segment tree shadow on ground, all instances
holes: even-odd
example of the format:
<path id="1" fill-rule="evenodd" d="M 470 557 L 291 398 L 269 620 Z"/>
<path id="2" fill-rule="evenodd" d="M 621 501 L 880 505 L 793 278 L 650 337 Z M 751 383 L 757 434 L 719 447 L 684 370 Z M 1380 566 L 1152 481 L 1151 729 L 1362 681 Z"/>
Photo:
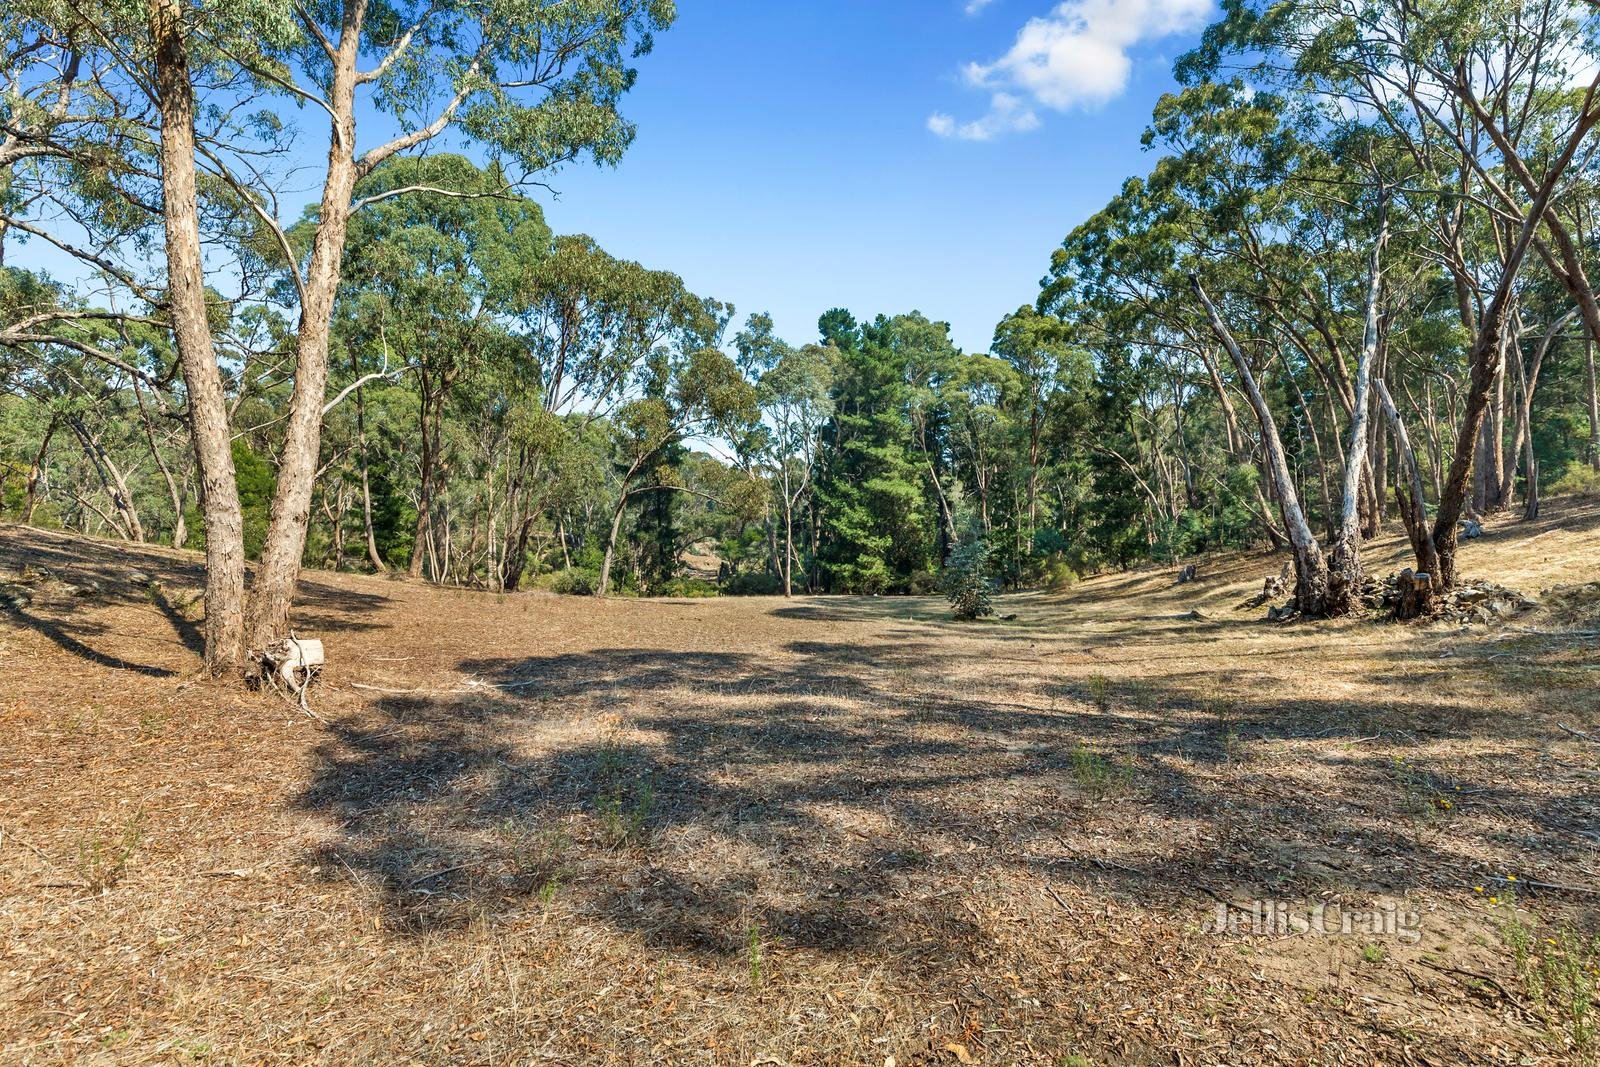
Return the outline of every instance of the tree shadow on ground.
<path id="1" fill-rule="evenodd" d="M 171 627 L 175 639 L 196 666 L 204 651 L 202 624 L 195 618 L 205 577 L 201 560 L 152 546 L 90 540 L 32 528 L 0 524 L 0 572 L 30 591 L 31 603 L 13 606 L 2 615 L 42 635 L 64 651 L 95 665 L 166 678 L 183 672 L 181 664 L 137 662 L 95 646 L 114 646 L 127 640 L 129 627 L 115 618 L 119 609 L 155 607 Z M 386 596 L 334 586 L 313 573 L 301 579 L 296 598 L 295 624 L 303 632 L 351 632 L 384 629 L 388 625 L 374 618 L 391 602 Z"/>
<path id="2" fill-rule="evenodd" d="M 1525 745 L 1537 726 L 1432 692 L 1392 692 L 1381 709 L 1361 700 L 1235 698 L 1222 708 L 1177 675 L 1122 688 L 1086 681 L 1021 685 L 981 673 L 993 654 L 907 639 L 894 641 L 801 641 L 771 655 L 622 648 L 567 655 L 468 660 L 459 668 L 495 688 L 441 696 L 393 696 L 341 725 L 324 746 L 300 805 L 335 822 L 340 836 L 315 859 L 326 872 L 354 871 L 377 894 L 398 928 L 422 933 L 554 896 L 587 917 L 683 951 L 737 955 L 752 921 L 803 948 L 917 957 L 932 938 L 972 932 L 958 892 L 984 877 L 1081 880 L 1136 907 L 1191 912 L 1206 894 L 1233 898 L 1396 893 L 1469 884 L 1487 851 L 1509 855 L 1508 827 L 1542 835 L 1558 858 L 1582 844 L 1553 830 L 1593 814 L 1581 789 L 1525 791 L 1495 775 L 1495 754 Z M 1442 762 L 1426 746 L 1444 739 L 1471 740 L 1481 750 L 1475 760 Z"/>

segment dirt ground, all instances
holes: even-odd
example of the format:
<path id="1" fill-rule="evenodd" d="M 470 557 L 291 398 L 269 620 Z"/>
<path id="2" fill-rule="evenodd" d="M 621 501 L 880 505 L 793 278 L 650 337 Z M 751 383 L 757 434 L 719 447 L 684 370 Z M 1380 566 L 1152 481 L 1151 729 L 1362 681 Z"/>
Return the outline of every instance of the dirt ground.
<path id="1" fill-rule="evenodd" d="M 1199 583 L 1175 586 L 1170 568 L 1094 579 L 1063 594 L 1003 597 L 1000 621 L 958 625 L 935 600 L 828 598 L 638 601 L 485 594 L 349 574 L 308 573 L 297 624 L 331 655 L 308 717 L 272 693 L 243 692 L 196 677 L 198 556 L 0 526 L 0 664 L 0 1063 L 917 1064 L 1547 1064 L 1593 1062 L 1596 909 L 1600 902 L 1600 585 L 1600 503 L 1555 499 L 1540 523 L 1502 521 L 1464 550 L 1464 570 L 1540 596 L 1540 608 L 1483 625 L 1269 624 L 1250 600 L 1279 561 L 1250 554 L 1202 560 Z M 1255 901 L 1281 902 L 1293 918 L 1325 904 L 1331 931 L 1253 921 Z M 1393 539 L 1369 553 L 1374 572 L 1400 565 Z"/>

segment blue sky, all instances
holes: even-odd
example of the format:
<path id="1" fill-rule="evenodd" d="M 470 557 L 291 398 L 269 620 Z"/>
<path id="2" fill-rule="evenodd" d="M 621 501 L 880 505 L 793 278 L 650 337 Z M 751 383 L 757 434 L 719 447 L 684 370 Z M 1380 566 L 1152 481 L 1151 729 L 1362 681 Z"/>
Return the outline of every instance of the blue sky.
<path id="1" fill-rule="evenodd" d="M 611 253 L 680 274 L 696 293 L 736 304 L 738 325 L 753 311 L 772 311 L 780 335 L 797 344 L 814 339 L 818 315 L 844 305 L 862 318 L 917 310 L 952 325 L 955 342 L 968 351 L 986 351 L 999 318 L 1035 298 L 1051 253 L 1072 228 L 1106 203 L 1128 176 L 1145 173 L 1153 161 L 1138 143 L 1155 101 L 1172 86 L 1170 67 L 1214 14 L 1213 0 L 679 0 L 680 19 L 639 63 L 640 81 L 623 105 L 639 136 L 618 168 L 574 164 L 549 177 L 555 193 L 532 189 L 558 233 L 588 233 Z M 319 188 L 327 127 L 304 109 L 284 116 L 305 126 L 299 170 L 280 189 L 291 219 Z M 81 266 L 40 242 L 18 242 L 13 261 L 71 279 Z M 378 144 L 390 122 L 372 112 L 362 124 L 361 145 Z"/>
<path id="2" fill-rule="evenodd" d="M 1138 142 L 1157 97 L 1171 87 L 1170 62 L 1194 41 L 1211 12 L 1210 0 L 794 0 L 681 0 L 679 21 L 640 63 L 640 82 L 625 104 L 639 137 L 619 168 L 570 167 L 553 179 L 559 198 L 536 192 L 557 231 L 589 233 L 610 252 L 681 274 L 693 291 L 737 304 L 739 316 L 770 309 L 782 336 L 797 343 L 814 339 L 816 316 L 831 306 L 847 306 L 859 316 L 917 310 L 950 323 L 959 346 L 985 351 L 999 317 L 1034 299 L 1051 252 L 1072 227 L 1102 206 L 1129 175 L 1144 173 L 1152 161 Z"/>

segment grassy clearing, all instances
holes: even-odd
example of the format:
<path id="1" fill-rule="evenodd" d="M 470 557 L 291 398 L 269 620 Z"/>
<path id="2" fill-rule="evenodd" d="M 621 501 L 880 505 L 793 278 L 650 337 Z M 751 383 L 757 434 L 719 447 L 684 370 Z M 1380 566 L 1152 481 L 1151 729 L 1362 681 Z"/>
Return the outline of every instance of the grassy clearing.
<path id="1" fill-rule="evenodd" d="M 1278 562 L 1244 555 L 1209 562 L 1207 583 L 1174 588 L 1166 571 L 1088 578 L 1065 593 L 1005 597 L 1006 626 L 951 625 L 940 600 L 836 599 L 599 602 L 530 594 L 500 597 L 345 575 L 310 575 L 300 616 L 334 657 L 314 702 L 327 727 L 282 704 L 198 681 L 192 636 L 125 573 L 136 563 L 176 602 L 195 588 L 196 557 L 28 533 L 0 538 L 0 573 L 33 564 L 99 582 L 101 598 L 55 598 L 44 584 L 0 619 L 13 684 L 0 703 L 9 744 L 0 764 L 0 1061 L 19 1062 L 505 1063 L 547 1054 L 567 1063 L 832 1064 L 1167 1062 L 1579 1062 L 1594 1058 L 1596 927 L 1589 897 L 1556 889 L 1525 893 L 1508 913 L 1510 884 L 1595 885 L 1600 748 L 1564 730 L 1600 731 L 1595 689 L 1529 682 L 1592 661 L 1593 598 L 1563 592 L 1596 580 L 1600 507 L 1574 513 L 1551 503 L 1548 519 L 1470 543 L 1467 568 L 1548 596 L 1541 612 L 1490 627 L 1400 627 L 1373 621 L 1272 627 L 1242 608 Z M 1360 927 L 1347 937 L 1203 931 L 1218 909 L 1334 900 L 1351 909 L 1403 906 L 1421 916 L 1417 943 Z"/>

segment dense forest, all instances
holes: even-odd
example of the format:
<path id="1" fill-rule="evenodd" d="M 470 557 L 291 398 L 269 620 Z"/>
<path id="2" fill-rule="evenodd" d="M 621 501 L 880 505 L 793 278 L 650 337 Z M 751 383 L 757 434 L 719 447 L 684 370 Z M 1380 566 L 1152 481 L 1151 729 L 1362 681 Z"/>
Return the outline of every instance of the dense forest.
<path id="1" fill-rule="evenodd" d="M 1257 4 L 1233 0 L 1177 70 L 1144 135 L 1152 165 L 1065 239 L 983 353 L 960 351 L 936 309 L 820 309 L 816 336 L 779 338 L 771 318 L 690 291 L 668 264 L 638 265 L 549 226 L 536 196 L 552 170 L 582 160 L 615 164 L 634 134 L 621 112 L 635 59 L 674 18 L 666 0 L 395 5 L 69 6 L 25 0 L 0 19 L 7 78 L 0 154 L 0 505 L 7 520 L 207 550 L 207 658 L 222 671 L 285 631 L 299 567 L 355 568 L 495 591 L 540 588 L 575 594 L 931 593 L 954 554 L 1007 588 L 1062 587 L 1090 572 L 1268 543 L 1294 554 L 1296 607 L 1308 616 L 1353 610 L 1362 543 L 1386 526 L 1408 532 L 1425 587 L 1413 611 L 1453 584 L 1461 525 L 1538 513 L 1542 495 L 1600 487 L 1599 341 L 1596 20 L 1591 7 L 1541 0 Z M 327 155 L 311 205 L 288 201 L 287 145 L 310 138 Z"/>

